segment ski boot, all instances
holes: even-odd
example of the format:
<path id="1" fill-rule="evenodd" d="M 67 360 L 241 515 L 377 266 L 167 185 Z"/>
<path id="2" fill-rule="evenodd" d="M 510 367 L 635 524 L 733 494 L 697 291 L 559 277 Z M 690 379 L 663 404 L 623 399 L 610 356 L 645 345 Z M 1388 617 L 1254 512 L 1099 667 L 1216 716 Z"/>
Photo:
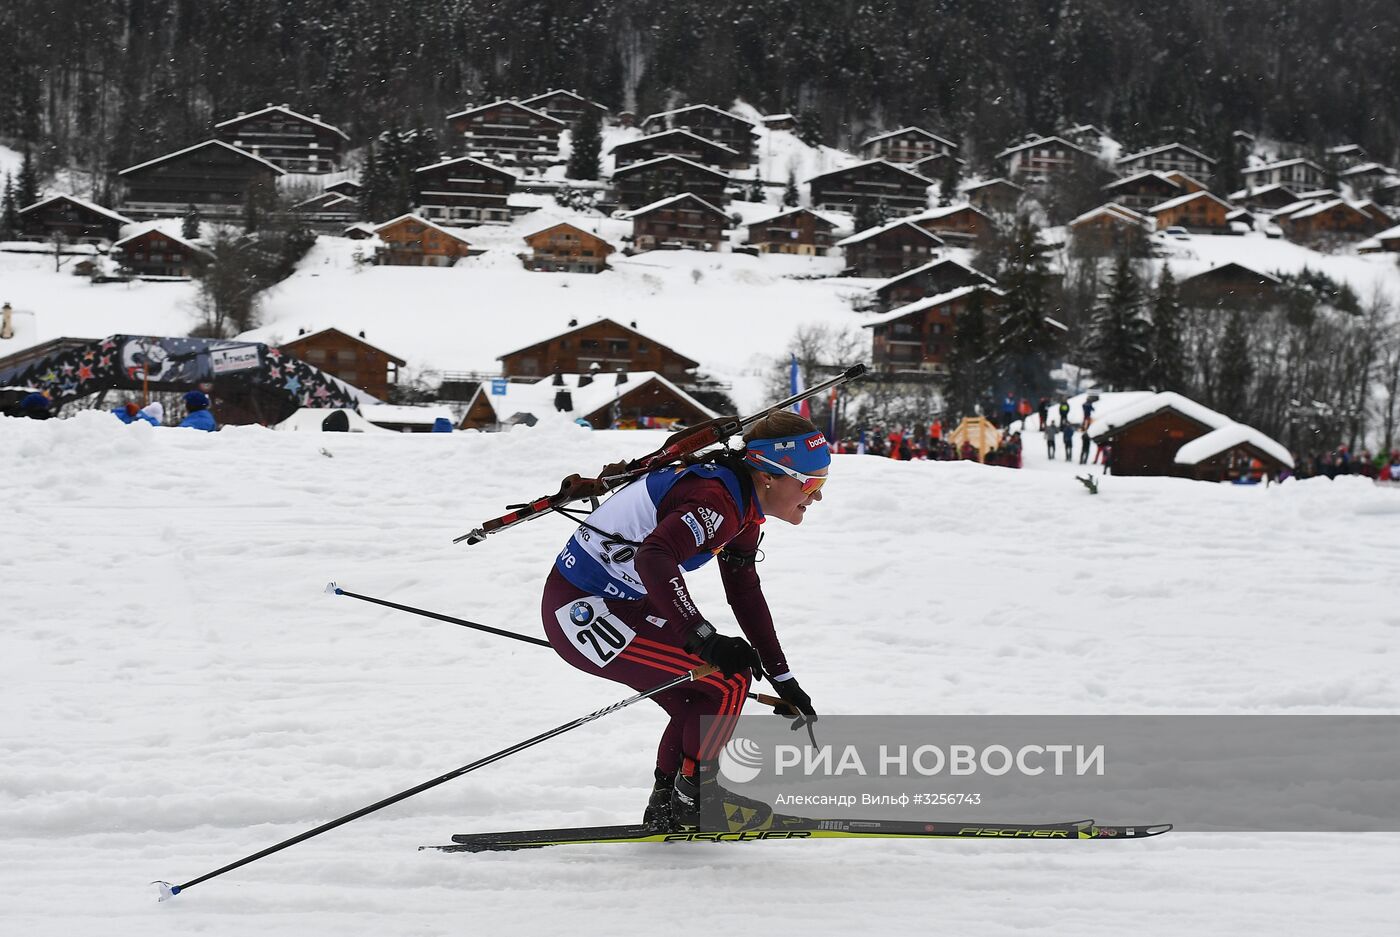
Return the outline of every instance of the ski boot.
<path id="1" fill-rule="evenodd" d="M 670 806 L 672 817 L 672 829 L 682 832 L 695 830 L 729 832 L 766 829 L 773 822 L 773 809 L 767 803 L 740 795 L 721 786 L 718 782 L 717 763 L 709 762 L 696 765 L 694 775 L 677 772 Z"/>
<path id="2" fill-rule="evenodd" d="M 673 830 L 673 811 L 672 807 L 675 783 L 674 775 L 664 773 L 658 768 L 655 773 L 655 782 L 642 821 L 643 825 L 658 832 Z"/>

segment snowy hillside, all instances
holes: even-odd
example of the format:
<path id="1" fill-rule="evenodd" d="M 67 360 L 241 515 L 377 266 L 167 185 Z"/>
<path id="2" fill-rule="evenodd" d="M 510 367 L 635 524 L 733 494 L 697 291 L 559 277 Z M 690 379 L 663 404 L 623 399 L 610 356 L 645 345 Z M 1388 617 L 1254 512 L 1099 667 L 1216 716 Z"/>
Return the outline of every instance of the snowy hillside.
<path id="1" fill-rule="evenodd" d="M 618 688 L 573 671 L 547 651 L 323 594 L 326 583 L 537 635 L 539 588 L 568 525 L 543 519 L 471 548 L 449 540 L 509 503 L 554 489 L 561 475 L 649 448 L 656 435 L 539 428 L 499 434 L 320 436 L 235 427 L 210 435 L 130 425 L 93 413 L 46 423 L 0 419 L 0 476 L 28 481 L 8 499 L 0 638 L 0 880 L 5 932 L 35 937 L 220 935 L 551 934 L 627 934 L 688 927 L 691 916 L 743 913 L 790 933 L 925 932 L 1017 937 L 1069 918 L 1075 934 L 1392 934 L 1399 835 L 1173 834 L 1156 841 L 1081 844 L 874 842 L 569 849 L 488 857 L 418 853 L 414 847 L 469 830 L 627 820 L 641 812 L 660 713 L 642 704 L 157 904 L 150 880 L 185 880 L 622 697 Z M 1108 478 L 1092 497 L 1071 478 L 1077 468 L 1029 453 L 1027 471 L 838 455 L 825 496 L 800 529 L 770 522 L 762 578 L 794 668 L 822 713 L 1392 713 L 1400 709 L 1393 650 L 1400 621 L 1389 574 L 1400 564 L 1400 493 L 1353 478 L 1250 489 L 1166 479 Z M 713 570 L 690 575 L 702 610 L 729 622 Z"/>

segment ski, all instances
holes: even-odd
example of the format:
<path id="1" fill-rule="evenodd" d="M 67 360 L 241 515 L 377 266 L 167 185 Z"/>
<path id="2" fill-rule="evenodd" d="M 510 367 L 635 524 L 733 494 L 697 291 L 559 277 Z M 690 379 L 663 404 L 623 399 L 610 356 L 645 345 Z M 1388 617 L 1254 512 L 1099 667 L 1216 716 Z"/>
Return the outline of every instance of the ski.
<path id="1" fill-rule="evenodd" d="M 1172 824 L 1098 825 L 1092 819 L 1048 824 L 890 820 L 823 820 L 775 814 L 772 823 L 764 828 L 715 831 L 659 832 L 642 824 L 483 833 L 456 834 L 451 844 L 418 847 L 422 850 L 449 852 L 509 851 L 567 845 L 697 842 L 745 842 L 818 839 L 929 838 L 1046 840 L 1137 839 L 1160 835 L 1172 829 Z"/>

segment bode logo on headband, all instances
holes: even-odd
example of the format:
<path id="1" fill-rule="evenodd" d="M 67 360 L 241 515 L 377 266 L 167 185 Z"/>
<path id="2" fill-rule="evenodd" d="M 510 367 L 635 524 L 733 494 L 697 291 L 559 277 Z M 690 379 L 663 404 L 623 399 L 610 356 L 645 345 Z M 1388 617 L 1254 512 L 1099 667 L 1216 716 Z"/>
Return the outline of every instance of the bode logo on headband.
<path id="1" fill-rule="evenodd" d="M 746 446 L 747 452 L 759 455 L 800 472 L 809 472 L 828 467 L 830 463 L 829 448 L 823 432 L 816 431 L 795 436 L 750 441 Z"/>

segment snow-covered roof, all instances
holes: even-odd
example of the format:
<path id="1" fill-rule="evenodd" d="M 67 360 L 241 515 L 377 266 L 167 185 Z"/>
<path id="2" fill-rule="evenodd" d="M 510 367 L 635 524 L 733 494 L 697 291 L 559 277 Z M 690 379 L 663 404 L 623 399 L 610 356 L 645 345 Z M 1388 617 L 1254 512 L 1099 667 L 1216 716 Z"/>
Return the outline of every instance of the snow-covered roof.
<path id="1" fill-rule="evenodd" d="M 967 202 L 961 202 L 945 206 L 940 206 L 903 218 L 908 221 L 934 221 L 962 211 L 970 211 L 986 219 L 986 213 Z"/>
<path id="2" fill-rule="evenodd" d="M 621 213 L 615 217 L 622 219 L 632 219 L 638 216 L 664 207 L 687 198 L 693 199 L 714 212 L 726 218 L 729 218 L 723 211 L 694 193 L 687 192 L 659 200 L 631 211 Z"/>
<path id="3" fill-rule="evenodd" d="M 460 163 L 468 162 L 494 174 L 519 178 L 518 174 L 470 156 L 460 156 L 442 160 L 436 163 L 416 168 L 414 172 L 419 173 Z"/>
<path id="4" fill-rule="evenodd" d="M 1299 157 L 1264 164 L 1243 169 L 1241 175 L 1246 176 L 1294 165 L 1305 164 L 1312 167 L 1320 172 L 1324 170 L 1313 161 Z"/>
<path id="5" fill-rule="evenodd" d="M 1271 213 L 1271 217 L 1276 218 L 1284 218 L 1317 204 L 1315 199 L 1300 199 L 1274 209 Z"/>
<path id="6" fill-rule="evenodd" d="M 123 224 L 132 224 L 132 220 L 113 211 L 82 198 L 68 194 L 59 194 L 49 196 L 18 210 L 20 214 L 33 210 L 55 201 L 66 201 L 85 209 L 101 215 Z"/>
<path id="7" fill-rule="evenodd" d="M 1007 295 L 1005 291 L 982 284 L 973 284 L 921 299 L 887 311 L 869 316 L 867 321 L 862 324 L 862 328 L 869 328 L 887 323 L 961 298 L 977 291 L 984 291 L 999 297 Z"/>
<path id="8" fill-rule="evenodd" d="M 917 173 L 903 165 L 894 163 L 882 158 L 876 158 L 855 163 L 847 166 L 821 173 L 803 181 L 809 184 L 814 181 L 835 175 L 843 175 L 862 168 L 875 165 L 883 165 L 913 177 L 927 185 L 934 185 L 933 181 Z"/>
<path id="9" fill-rule="evenodd" d="M 1345 200 L 1339 198 L 1318 203 L 1291 214 L 1289 220 L 1294 221 L 1313 216 L 1341 206 L 1356 212 L 1362 212 L 1359 208 L 1346 202 Z"/>
<path id="10" fill-rule="evenodd" d="M 447 418 L 455 427 L 456 421 L 452 410 L 446 405 L 409 406 L 382 404 L 362 405 L 360 409 L 365 419 L 376 424 L 386 423 L 410 425 L 433 425 L 438 418 Z"/>
<path id="11" fill-rule="evenodd" d="M 1248 197 L 1252 197 L 1271 192 L 1275 190 L 1281 190 L 1293 197 L 1294 192 L 1285 185 L 1281 183 L 1271 183 L 1266 185 L 1255 188 L 1250 188 L 1242 189 L 1230 194 L 1230 199 L 1244 199 Z"/>
<path id="12" fill-rule="evenodd" d="M 446 119 L 450 120 L 472 114 L 478 111 L 497 106 L 505 105 L 523 110 L 545 121 L 563 127 L 567 123 L 545 113 L 530 107 L 520 102 L 507 99 L 501 99 L 490 103 L 473 107 L 447 115 Z"/>
<path id="13" fill-rule="evenodd" d="M 286 175 L 286 170 L 264 159 L 238 147 L 220 140 L 208 140 L 130 167 L 120 170 L 117 175 L 124 175 L 183 155 L 210 146 L 221 147 L 248 159 L 253 160 L 272 170 L 279 175 Z"/>
<path id="14" fill-rule="evenodd" d="M 737 156 L 738 152 L 732 148 L 713 140 L 698 135 L 684 128 L 670 128 L 661 130 L 652 134 L 619 143 L 611 148 L 608 152 L 614 152 L 623 147 L 629 147 L 669 136 L 681 136 L 705 146 L 721 150 L 731 155 Z"/>
<path id="15" fill-rule="evenodd" d="M 272 427 L 276 431 L 322 432 L 322 422 L 338 409 L 346 415 L 349 427 L 348 432 L 355 433 L 383 433 L 392 432 L 370 422 L 354 410 L 339 408 L 323 409 L 304 407 L 299 409 L 286 419 Z"/>
<path id="16" fill-rule="evenodd" d="M 173 241 L 189 250 L 209 254 L 208 248 L 167 230 L 164 226 L 159 226 L 155 223 L 148 222 L 144 224 L 137 230 L 113 243 L 113 247 L 120 247 L 136 239 L 152 232 L 160 233 L 164 238 Z"/>
<path id="17" fill-rule="evenodd" d="M 410 212 L 376 225 L 372 228 L 376 234 L 394 225 L 404 221 L 410 220 L 439 232 L 465 244 L 469 243 L 463 235 L 438 225 L 414 213 Z"/>
<path id="18" fill-rule="evenodd" d="M 887 279 L 873 286 L 872 290 L 879 292 L 901 281 L 921 274 L 943 265 L 951 265 L 975 275 L 983 280 L 989 285 L 994 285 L 995 280 L 991 277 L 972 267 L 951 258 L 940 258 Z"/>
<path id="19" fill-rule="evenodd" d="M 1393 171 L 1386 167 L 1378 163 L 1372 162 L 1366 162 L 1340 171 L 1339 176 L 1344 177 L 1352 176 L 1370 172 L 1377 172 L 1392 173 Z"/>
<path id="20" fill-rule="evenodd" d="M 1372 237 L 1378 242 L 1384 239 L 1389 239 L 1400 238 L 1400 225 L 1381 231 Z"/>
<path id="21" fill-rule="evenodd" d="M 1258 277 L 1262 281 L 1277 286 L 1283 284 L 1279 278 L 1271 274 L 1259 271 L 1238 262 L 1231 261 L 1207 269 L 1183 278 L 1180 282 L 1183 284 L 1189 281 L 1218 274 L 1231 269 L 1239 271 L 1250 276 Z"/>
<path id="22" fill-rule="evenodd" d="M 532 107 L 536 103 L 557 95 L 562 95 L 571 98 L 580 103 L 589 105 L 602 110 L 607 111 L 606 107 L 575 92 L 567 89 L 558 88 L 524 99 L 521 103 Z"/>
<path id="23" fill-rule="evenodd" d="M 216 124 L 216 129 L 232 125 L 275 111 L 289 115 L 307 123 L 315 125 L 335 133 L 348 141 L 348 135 L 338 128 L 322 121 L 315 117 L 308 116 L 297 112 L 284 105 L 269 105 L 264 108 L 254 112 L 243 114 Z"/>
<path id="24" fill-rule="evenodd" d="M 1140 213 L 1114 202 L 1109 202 L 1081 214 L 1067 223 L 1071 227 L 1075 226 L 1101 214 L 1112 214 L 1126 221 L 1146 226 L 1151 223 L 1151 219 Z"/>
<path id="25" fill-rule="evenodd" d="M 1122 157 L 1116 161 L 1120 164 L 1130 162 L 1161 153 L 1174 150 L 1183 151 L 1209 164 L 1216 164 L 1216 160 L 1201 153 L 1193 148 L 1177 143 L 1172 143 L 1158 146 Z"/>
<path id="26" fill-rule="evenodd" d="M 905 218 L 900 218 L 881 225 L 869 228 L 837 242 L 834 246 L 845 247 L 860 243 L 866 240 L 896 228 L 907 225 L 934 242 L 939 245 L 945 242 L 937 235 L 913 223 Z"/>
<path id="27" fill-rule="evenodd" d="M 994 186 L 1003 186 L 1012 188 L 1018 191 L 1024 192 L 1025 188 L 1005 178 L 998 177 L 982 182 L 970 185 L 963 189 L 963 195 Z"/>
<path id="28" fill-rule="evenodd" d="M 1240 443 L 1239 441 L 1215 447 L 1222 440 L 1233 439 L 1247 441 L 1292 468 L 1293 460 L 1285 447 L 1249 426 L 1237 423 L 1226 416 L 1174 392 L 1167 391 L 1158 393 L 1146 398 L 1127 402 L 1106 412 L 1096 414 L 1092 421 L 1091 437 L 1097 440 L 1135 422 L 1166 409 L 1170 409 L 1214 431 L 1231 430 L 1195 450 L 1188 450 L 1189 443 L 1177 452 L 1177 461 L 1183 464 L 1193 464 Z M 1193 461 L 1182 461 L 1182 452 Z M 1201 442 L 1202 438 L 1192 442 Z"/>
<path id="29" fill-rule="evenodd" d="M 1153 214 L 1171 209 L 1198 199 L 1204 198 L 1212 200 L 1228 209 L 1232 207 L 1228 202 L 1207 191 L 1198 191 L 1175 197 L 1151 207 L 1147 210 Z"/>
<path id="30" fill-rule="evenodd" d="M 862 149 L 878 141 L 905 134 L 913 133 L 941 143 L 953 149 L 958 149 L 958 144 L 936 134 L 918 127 L 908 126 L 873 136 L 859 144 Z"/>
<path id="31" fill-rule="evenodd" d="M 577 325 L 564 332 L 551 335 L 528 343 L 513 350 L 497 356 L 497 360 L 501 360 L 544 343 L 548 343 L 602 323 L 606 323 L 647 342 L 658 345 L 664 344 L 651 337 L 610 318 L 605 317 Z"/>
<path id="32" fill-rule="evenodd" d="M 751 127 L 755 126 L 750 122 L 732 113 L 709 104 L 697 104 L 655 113 L 647 116 L 641 123 L 644 125 L 658 118 L 672 117 L 676 115 L 699 110 L 707 110 Z"/>
<path id="33" fill-rule="evenodd" d="M 1153 177 L 1175 188 L 1181 188 L 1180 184 L 1169 178 L 1162 170 L 1144 170 L 1113 181 L 1103 186 L 1105 190 L 1118 188 L 1149 177 Z"/>
<path id="34" fill-rule="evenodd" d="M 778 114 L 770 114 L 762 116 L 764 121 L 795 120 L 795 115 L 788 113 L 780 113 Z"/>
<path id="35" fill-rule="evenodd" d="M 1243 445 L 1250 445 L 1266 453 L 1290 468 L 1294 465 L 1291 455 L 1283 446 L 1261 432 L 1244 424 L 1231 422 L 1183 445 L 1174 456 L 1174 463 L 1182 465 L 1196 465 L 1233 448 Z"/>
<path id="36" fill-rule="evenodd" d="M 666 161 L 679 161 L 687 166 L 721 178 L 727 181 L 731 179 L 729 174 L 711 167 L 703 165 L 681 156 L 667 154 L 631 164 L 614 170 L 612 178 L 630 174 Z"/>
<path id="37" fill-rule="evenodd" d="M 719 416 L 659 373 L 648 371 L 627 373 L 627 381 L 620 385 L 616 383 L 616 373 L 601 370 L 593 375 L 592 383 L 579 388 L 580 374 L 562 374 L 563 386 L 555 385 L 553 376 L 548 376 L 535 383 L 506 382 L 506 394 L 490 394 L 490 382 L 482 382 L 472 399 L 472 404 L 480 397 L 489 403 L 500 421 L 506 420 L 518 413 L 530 413 L 538 420 L 571 423 L 610 404 L 616 398 L 654 382 L 667 388 L 710 418 Z M 568 390 L 571 396 L 572 410 L 561 412 L 555 409 L 555 396 L 560 389 Z"/>
<path id="38" fill-rule="evenodd" d="M 839 227 L 839 222 L 825 215 L 807 208 L 797 207 L 783 209 L 781 212 L 756 221 L 747 222 L 745 226 L 768 224 L 792 215 L 803 214 L 810 214 L 833 228 Z"/>
<path id="39" fill-rule="evenodd" d="M 1057 142 L 1065 147 L 1085 155 L 1090 155 L 1086 150 L 1074 143 L 1057 136 L 1038 137 L 1005 149 L 995 155 L 994 159 L 1000 159 L 1025 149 L 1051 143 Z"/>

